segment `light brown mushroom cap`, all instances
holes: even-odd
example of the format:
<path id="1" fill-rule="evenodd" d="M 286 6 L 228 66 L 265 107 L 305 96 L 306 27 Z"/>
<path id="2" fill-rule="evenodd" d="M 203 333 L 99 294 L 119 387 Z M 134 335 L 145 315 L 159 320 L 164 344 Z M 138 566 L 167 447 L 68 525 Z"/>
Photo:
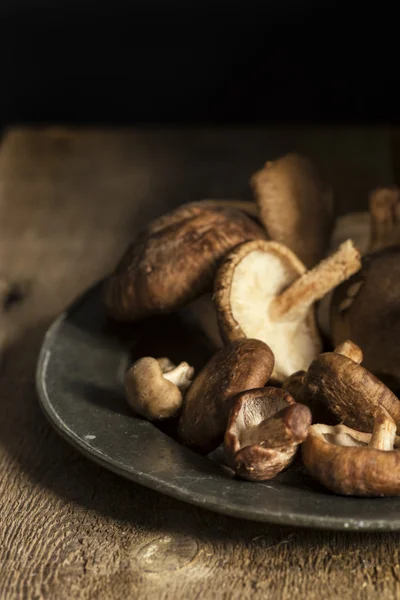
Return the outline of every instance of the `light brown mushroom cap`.
<path id="1" fill-rule="evenodd" d="M 267 383 L 273 370 L 274 358 L 272 352 L 268 346 L 260 340 L 248 339 L 241 339 L 225 346 L 212 357 L 198 374 L 187 393 L 179 423 L 178 432 L 183 442 L 190 447 L 200 452 L 207 453 L 215 449 L 223 440 L 229 413 L 235 395 L 245 390 L 262 387 Z"/>
<path id="2" fill-rule="evenodd" d="M 349 338 L 362 347 L 364 356 L 363 365 L 396 391 L 400 388 L 400 314 L 399 309 L 400 287 L 400 245 L 363 257 L 361 270 L 336 289 L 333 295 L 331 310 L 331 324 L 333 343 L 336 345 Z"/>
<path id="3" fill-rule="evenodd" d="M 227 462 L 240 477 L 254 481 L 271 479 L 290 465 L 293 460 L 299 445 L 306 438 L 311 421 L 311 414 L 308 408 L 303 405 L 295 403 L 291 395 L 279 388 L 268 387 L 246 391 L 237 395 L 230 414 L 224 440 L 224 449 Z"/>
<path id="4" fill-rule="evenodd" d="M 307 157 L 294 153 L 290 153 L 274 161 L 268 161 L 263 168 L 252 176 L 251 181 L 260 213 L 260 217 L 270 238 L 287 246 L 297 255 L 309 269 L 325 256 L 333 223 L 333 193 L 331 188 L 323 182 L 314 164 Z"/>
<path id="5" fill-rule="evenodd" d="M 340 347 L 340 352 L 329 352 L 321 354 L 312 361 L 304 378 L 304 388 L 303 393 L 308 399 L 312 406 L 324 406 L 332 416 L 349 427 L 365 432 L 372 432 L 376 410 L 382 405 L 388 412 L 399 428 L 400 425 L 400 401 L 384 384 L 365 368 L 353 360 L 348 356 L 356 357 L 358 361 L 360 357 L 349 342 L 346 346 L 350 349 L 349 356 L 345 355 L 344 345 Z"/>
<path id="6" fill-rule="evenodd" d="M 218 264 L 226 253 L 241 242 L 253 239 L 262 239 L 266 237 L 265 231 L 252 219 L 239 210 L 231 208 L 203 208 L 197 206 L 185 205 L 155 220 L 139 233 L 120 261 L 115 271 L 104 284 L 104 300 L 109 316 L 120 321 L 134 321 L 154 314 L 171 312 L 211 289 Z"/>
<path id="7" fill-rule="evenodd" d="M 331 426 L 320 424 L 311 426 L 308 436 L 302 446 L 302 455 L 305 466 L 312 476 L 329 489 L 337 494 L 369 497 L 386 496 L 400 496 L 400 451 L 392 448 L 398 444 L 399 440 L 395 438 L 395 424 L 388 414 L 382 408 L 375 419 L 374 434 L 361 433 L 343 425 Z"/>
<path id="8" fill-rule="evenodd" d="M 183 395 L 189 387 L 194 374 L 194 368 L 182 361 L 177 367 L 167 358 L 156 359 L 151 357 L 143 357 L 134 363 L 125 376 L 125 386 L 128 403 L 135 413 L 149 420 L 161 420 L 176 416 L 182 406 Z"/>
<path id="9" fill-rule="evenodd" d="M 226 255 L 216 275 L 214 299 L 222 338 L 226 341 L 248 337 L 263 340 L 271 347 L 275 357 L 275 365 L 272 377 L 278 381 L 282 381 L 296 371 L 306 370 L 312 359 L 321 351 L 322 343 L 316 326 L 313 303 L 340 282 L 360 267 L 359 254 L 350 241 L 343 244 L 336 253 L 308 272 L 299 259 L 285 246 L 276 242 L 256 240 L 242 244 Z"/>

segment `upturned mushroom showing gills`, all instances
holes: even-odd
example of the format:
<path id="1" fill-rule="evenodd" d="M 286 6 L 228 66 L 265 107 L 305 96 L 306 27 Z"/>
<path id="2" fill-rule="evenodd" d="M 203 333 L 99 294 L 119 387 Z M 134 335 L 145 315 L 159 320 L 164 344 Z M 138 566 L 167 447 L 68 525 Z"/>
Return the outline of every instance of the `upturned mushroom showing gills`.
<path id="1" fill-rule="evenodd" d="M 292 250 L 309 269 L 325 256 L 333 223 L 333 193 L 331 188 L 323 182 L 314 164 L 307 158 L 295 153 L 290 153 L 275 161 L 270 161 L 265 164 L 264 168 L 253 175 L 251 180 L 259 210 L 261 220 L 265 227 L 270 239 L 284 244 Z"/>
<path id="2" fill-rule="evenodd" d="M 389 496 L 400 496 L 400 451 L 393 448 L 399 444 L 396 435 L 396 425 L 390 415 L 383 407 L 379 407 L 375 416 L 372 434 L 366 434 L 342 425 L 331 426 L 320 424 L 312 425 L 307 438 L 302 446 L 302 455 L 305 466 L 312 476 L 330 490 L 337 494 L 370 497 Z"/>
<path id="3" fill-rule="evenodd" d="M 152 421 L 175 417 L 181 408 L 184 394 L 191 384 L 194 373 L 194 369 L 185 361 L 176 366 L 167 358 L 156 359 L 151 357 L 143 357 L 134 363 L 125 376 L 125 389 L 128 403 L 135 413 Z"/>
<path id="4" fill-rule="evenodd" d="M 350 241 L 345 242 L 336 252 L 309 271 L 290 249 L 282 244 L 260 240 L 241 244 L 226 256 L 217 272 L 214 291 L 214 298 L 220 330 L 225 342 L 247 337 L 259 339 L 270 345 L 275 357 L 275 365 L 272 378 L 281 382 L 296 371 L 306 370 L 313 359 L 321 350 L 322 344 L 316 325 L 313 304 L 338 284 L 349 277 L 360 268 L 360 257 L 358 251 Z"/>
<path id="5" fill-rule="evenodd" d="M 197 375 L 187 393 L 179 423 L 178 432 L 183 442 L 188 446 L 202 453 L 212 452 L 223 440 L 229 413 L 235 395 L 245 390 L 262 387 L 267 383 L 273 370 L 274 358 L 270 348 L 260 340 L 248 339 L 242 339 L 229 344 L 218 351 L 214 355 Z"/>
<path id="6" fill-rule="evenodd" d="M 360 364 L 362 360 L 362 354 L 360 348 L 349 340 L 336 348 L 334 352 L 327 352 L 319 355 L 311 363 L 303 378 L 303 389 L 299 397 L 306 398 L 314 415 L 314 406 L 318 410 L 325 409 L 331 416 L 328 424 L 333 424 L 340 421 L 348 426 L 364 432 L 372 432 L 376 411 L 380 406 L 386 409 L 398 427 L 400 426 L 400 401 L 388 387 Z"/>
<path id="7" fill-rule="evenodd" d="M 262 227 L 251 218 L 238 209 L 217 207 L 211 208 L 201 207 L 194 205 L 184 205 L 152 222 L 139 233 L 122 258 L 115 271 L 105 283 L 104 292 L 105 305 L 110 316 L 119 321 L 134 321 L 154 314 L 171 312 L 212 289 L 213 279 L 220 260 L 228 251 L 243 241 L 255 239 L 265 239 L 266 234 Z"/>
<path id="8" fill-rule="evenodd" d="M 400 389 L 400 313 L 399 309 L 400 287 L 400 246 L 396 246 L 363 257 L 361 270 L 336 289 L 333 295 L 331 309 L 331 327 L 333 343 L 337 345 L 349 337 L 363 349 L 365 367 L 396 391 Z"/>
<path id="9" fill-rule="evenodd" d="M 289 394 L 281 389 L 273 387 L 260 388 L 243 392 L 237 395 L 230 413 L 224 440 L 224 449 L 227 462 L 238 476 L 248 480 L 257 481 L 271 479 L 290 465 L 294 458 L 299 445 L 306 439 L 311 422 L 311 414 L 309 409 L 301 404 L 297 404 Z"/>

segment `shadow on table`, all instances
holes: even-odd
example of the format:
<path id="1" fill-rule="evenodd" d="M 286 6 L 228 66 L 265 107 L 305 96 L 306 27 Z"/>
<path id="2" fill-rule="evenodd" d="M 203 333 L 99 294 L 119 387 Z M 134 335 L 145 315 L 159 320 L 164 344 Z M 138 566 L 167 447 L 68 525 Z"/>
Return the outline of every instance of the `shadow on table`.
<path id="1" fill-rule="evenodd" d="M 167 534 L 191 535 L 210 543 L 233 543 L 269 547 L 281 544 L 300 545 L 305 551 L 321 544 L 334 543 L 341 537 L 346 537 L 346 547 L 356 546 L 369 540 L 390 539 L 400 541 L 400 533 L 385 533 L 379 534 L 351 532 L 347 533 L 323 532 L 250 522 L 216 514 L 165 496 L 122 478 L 92 463 L 80 455 L 53 431 L 42 413 L 36 398 L 35 385 L 35 370 L 38 353 L 48 323 L 27 330 L 6 352 L 0 372 L 2 415 L 0 422 L 0 443 L 10 455 L 15 465 L 14 470 L 22 470 L 35 486 L 40 486 L 67 502 L 76 503 L 107 518 L 127 523 L 133 523 L 142 529 Z M 10 476 L 8 485 L 13 485 Z"/>

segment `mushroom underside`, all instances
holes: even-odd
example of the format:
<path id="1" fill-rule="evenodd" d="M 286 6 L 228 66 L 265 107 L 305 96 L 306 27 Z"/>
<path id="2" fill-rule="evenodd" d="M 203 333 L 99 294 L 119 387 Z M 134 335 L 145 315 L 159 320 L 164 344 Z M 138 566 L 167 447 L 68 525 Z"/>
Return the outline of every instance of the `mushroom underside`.
<path id="1" fill-rule="evenodd" d="M 314 336 L 312 317 L 301 322 L 294 320 L 280 320 L 278 325 L 268 317 L 268 311 L 275 297 L 299 276 L 299 272 L 288 262 L 284 264 L 280 256 L 255 250 L 243 258 L 237 266 L 233 275 L 230 293 L 230 306 L 233 319 L 245 337 L 261 339 L 273 349 L 276 359 L 274 374 L 281 378 L 285 375 L 307 368 L 319 349 L 319 340 Z M 285 357 L 283 365 L 281 357 Z"/>

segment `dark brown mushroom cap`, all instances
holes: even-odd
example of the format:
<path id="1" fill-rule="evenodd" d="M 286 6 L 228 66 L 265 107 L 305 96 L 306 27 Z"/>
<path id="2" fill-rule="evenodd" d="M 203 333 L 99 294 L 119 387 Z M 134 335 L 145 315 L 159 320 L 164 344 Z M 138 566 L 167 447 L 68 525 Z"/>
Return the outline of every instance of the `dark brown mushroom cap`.
<path id="1" fill-rule="evenodd" d="M 240 477 L 253 481 L 266 480 L 274 477 L 291 463 L 296 453 L 299 444 L 306 438 L 311 421 L 311 414 L 308 408 L 301 404 L 297 404 L 289 394 L 280 388 L 267 387 L 247 391 L 237 395 L 230 413 L 224 440 L 225 455 L 227 462 Z"/>
<path id="2" fill-rule="evenodd" d="M 337 494 L 363 496 L 398 496 L 400 492 L 400 450 L 385 451 L 364 447 L 344 447 L 329 441 L 329 431 L 333 428 L 319 424 L 311 426 L 308 436 L 302 446 L 302 455 L 305 466 L 312 476 L 329 489 Z"/>
<path id="3" fill-rule="evenodd" d="M 267 383 L 273 370 L 274 362 L 273 354 L 269 347 L 262 341 L 253 339 L 243 339 L 231 343 L 219 350 L 208 362 L 199 373 L 187 392 L 179 424 L 178 432 L 183 442 L 188 446 L 200 452 L 207 453 L 212 451 L 222 442 L 230 409 L 235 395 L 245 390 L 262 387 Z"/>
<path id="4" fill-rule="evenodd" d="M 379 405 L 384 406 L 399 428 L 400 424 L 400 401 L 384 384 L 365 368 L 343 355 L 335 352 L 328 352 L 320 355 L 313 360 L 304 379 L 305 388 L 304 393 L 308 398 L 311 406 L 323 405 L 337 421 L 342 421 L 348 426 L 366 432 L 372 432 L 375 414 Z"/>
<path id="5" fill-rule="evenodd" d="M 303 404 L 310 409 L 313 423 L 325 423 L 331 425 L 337 424 L 337 418 L 320 400 L 316 394 L 310 394 L 306 384 L 306 371 L 299 371 L 294 373 L 282 383 L 282 388 L 290 394 L 291 394 L 297 403 Z"/>
<path id="6" fill-rule="evenodd" d="M 261 219 L 271 239 L 286 245 L 310 268 L 323 258 L 329 242 L 329 238 L 333 225 L 333 196 L 332 189 L 323 182 L 314 164 L 307 157 L 294 153 L 290 153 L 277 160 L 267 162 L 263 169 L 254 174 L 251 179 L 259 209 Z"/>
<path id="7" fill-rule="evenodd" d="M 397 390 L 400 386 L 400 245 L 372 254 L 366 255 L 362 260 L 362 269 L 335 290 L 331 305 L 331 325 L 333 341 L 336 345 L 350 338 L 362 348 L 364 357 L 363 363 L 365 367 Z"/>
<path id="8" fill-rule="evenodd" d="M 240 243 L 249 240 L 266 238 L 266 233 L 255 221 L 240 211 L 232 208 L 202 208 L 195 205 L 183 206 L 155 220 L 139 233 L 120 261 L 115 271 L 105 283 L 104 292 L 105 305 L 110 316 L 119 321 L 133 321 L 153 314 L 170 312 L 183 305 L 211 289 L 216 269 L 222 257 L 230 250 Z"/>

